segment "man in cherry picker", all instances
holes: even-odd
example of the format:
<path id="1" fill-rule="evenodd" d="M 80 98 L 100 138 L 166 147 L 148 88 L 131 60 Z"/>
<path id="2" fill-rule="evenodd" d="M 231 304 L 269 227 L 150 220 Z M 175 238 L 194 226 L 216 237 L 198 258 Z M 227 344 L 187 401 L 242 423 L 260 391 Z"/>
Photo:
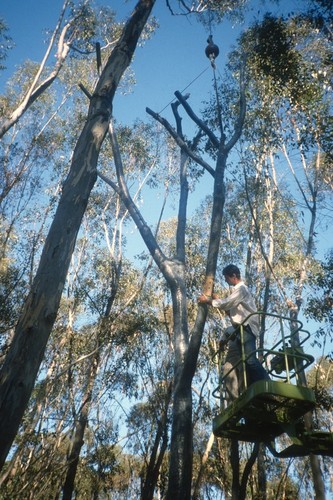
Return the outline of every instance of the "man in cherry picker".
<path id="1" fill-rule="evenodd" d="M 234 331 L 232 336 L 235 340 L 232 345 L 233 353 L 233 363 L 235 363 L 235 349 L 238 355 L 238 360 L 240 360 L 242 355 L 240 324 L 243 324 L 243 335 L 246 372 L 248 385 L 262 379 L 269 380 L 269 376 L 264 368 L 256 356 L 256 341 L 259 336 L 259 317 L 255 314 L 251 316 L 244 322 L 249 315 L 257 312 L 255 302 L 248 288 L 241 278 L 240 270 L 237 266 L 230 264 L 224 268 L 222 272 L 225 279 L 230 288 L 230 294 L 227 298 L 219 299 L 215 293 L 211 298 L 203 294 L 199 297 L 198 302 L 203 304 L 207 304 L 225 311 L 229 315 Z"/>

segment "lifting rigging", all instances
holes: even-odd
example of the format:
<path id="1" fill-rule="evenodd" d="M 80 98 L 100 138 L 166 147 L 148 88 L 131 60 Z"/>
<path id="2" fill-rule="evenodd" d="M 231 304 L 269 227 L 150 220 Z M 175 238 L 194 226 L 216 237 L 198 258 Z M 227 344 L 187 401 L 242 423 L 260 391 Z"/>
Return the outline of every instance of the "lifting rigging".
<path id="1" fill-rule="evenodd" d="M 216 57 L 219 55 L 219 50 L 218 46 L 214 44 L 212 35 L 210 34 L 207 40 L 208 45 L 207 46 L 205 49 L 205 53 L 206 55 L 210 60 L 213 69 L 216 69 L 215 62 Z"/>
<path id="2" fill-rule="evenodd" d="M 205 51 L 206 56 L 210 59 L 211 65 L 213 69 L 214 79 L 214 85 L 216 98 L 217 110 L 217 117 L 221 134 L 221 138 L 224 135 L 223 130 L 222 116 L 218 90 L 216 75 L 216 67 L 215 60 L 219 53 L 219 48 L 213 41 L 212 34 L 209 34 L 207 41 L 208 45 L 206 46 Z"/>
<path id="3" fill-rule="evenodd" d="M 279 324 L 279 339 L 271 349 L 258 349 L 257 351 L 272 380 L 260 380 L 250 385 L 247 384 L 245 364 L 246 360 L 242 342 L 243 330 L 241 325 L 240 332 L 242 348 L 242 357 L 239 363 L 243 379 L 242 384 L 244 389 L 235 401 L 229 401 L 225 390 L 227 377 L 238 367 L 234 366 L 221 377 L 220 384 L 212 394 L 221 401 L 221 412 L 213 419 L 213 431 L 216 436 L 251 442 L 264 442 L 275 457 L 282 458 L 305 456 L 309 454 L 324 455 L 333 457 L 333 433 L 307 429 L 304 420 L 304 416 L 315 408 L 316 402 L 314 391 L 302 385 L 299 375 L 314 362 L 314 356 L 305 353 L 302 346 L 311 335 L 303 327 L 301 322 L 297 320 L 297 327 L 286 335 L 284 331 L 284 323 L 290 319 L 279 315 L 265 313 L 265 317 L 275 318 Z M 280 451 L 276 449 L 275 439 L 285 434 L 290 440 L 290 445 Z M 296 346 L 294 341 L 296 337 L 299 341 Z M 264 315 L 259 312 L 253 314 Z"/>

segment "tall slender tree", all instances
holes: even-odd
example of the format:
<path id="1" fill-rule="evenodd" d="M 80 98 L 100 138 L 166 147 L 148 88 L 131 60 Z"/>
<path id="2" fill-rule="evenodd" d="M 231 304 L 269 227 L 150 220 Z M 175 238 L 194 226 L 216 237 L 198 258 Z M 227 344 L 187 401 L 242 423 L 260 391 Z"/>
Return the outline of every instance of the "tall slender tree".
<path id="1" fill-rule="evenodd" d="M 104 67 L 91 98 L 87 120 L 75 148 L 70 171 L 63 188 L 62 195 L 45 244 L 36 276 L 22 314 L 16 328 L 14 338 L 0 373 L 0 467 L 2 467 L 14 439 L 32 390 L 51 330 L 55 320 L 68 268 L 83 215 L 92 189 L 97 177 L 96 168 L 99 152 L 107 131 L 108 122 L 112 113 L 112 101 L 121 77 L 130 63 L 140 35 L 147 21 L 155 0 L 140 0 L 124 28 L 121 36 Z"/>

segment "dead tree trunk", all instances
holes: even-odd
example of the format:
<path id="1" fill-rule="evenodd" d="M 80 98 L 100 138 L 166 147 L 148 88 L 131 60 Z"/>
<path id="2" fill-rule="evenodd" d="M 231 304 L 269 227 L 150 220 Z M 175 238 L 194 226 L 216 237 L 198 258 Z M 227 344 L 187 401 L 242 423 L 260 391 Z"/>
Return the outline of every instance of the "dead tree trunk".
<path id="1" fill-rule="evenodd" d="M 44 247 L 37 272 L 23 311 L 16 328 L 13 340 L 0 374 L 0 469 L 3 467 L 31 394 L 44 353 L 46 345 L 56 317 L 64 284 L 77 236 L 90 194 L 97 176 L 97 163 L 100 149 L 106 134 L 112 110 L 113 97 L 123 73 L 130 63 L 139 37 L 156 0 L 140 0 L 125 26 L 121 37 L 111 54 L 103 70 L 91 99 L 87 120 L 74 151 L 70 172 L 63 187 L 62 195 Z"/>

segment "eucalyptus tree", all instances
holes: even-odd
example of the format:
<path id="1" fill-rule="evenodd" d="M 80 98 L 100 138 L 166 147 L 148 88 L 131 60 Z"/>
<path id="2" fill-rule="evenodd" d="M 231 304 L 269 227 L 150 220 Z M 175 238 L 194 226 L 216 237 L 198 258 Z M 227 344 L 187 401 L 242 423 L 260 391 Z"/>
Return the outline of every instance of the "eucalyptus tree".
<path id="1" fill-rule="evenodd" d="M 10 125 L 6 135 L 2 139 L 0 144 L 2 161 L 0 172 L 1 182 L 0 204 L 18 184 L 25 184 L 27 177 L 33 185 L 31 163 L 36 163 L 34 155 L 37 151 L 52 160 L 53 169 L 44 164 L 42 178 L 48 173 L 51 179 L 61 167 L 61 159 L 69 156 L 65 145 L 67 137 L 67 147 L 74 147 L 69 125 L 70 119 L 65 115 L 67 111 L 80 102 L 80 94 L 86 101 L 87 97 L 79 87 L 89 94 L 91 80 L 96 81 L 103 59 L 108 57 L 116 40 L 120 35 L 121 25 L 115 22 L 115 14 L 111 9 L 103 8 L 94 11 L 87 2 L 78 7 L 71 5 L 71 11 L 67 13 L 70 19 L 63 29 L 65 33 L 58 35 L 70 4 L 66 0 L 57 26 L 51 37 L 50 45 L 41 65 L 32 61 L 26 61 L 9 80 L 1 99 L 1 113 L 2 117 L 14 115 L 6 121 L 16 120 L 15 129 Z M 59 38 L 60 46 L 66 46 L 67 64 L 64 64 L 65 57 L 56 53 L 56 70 L 49 69 L 48 60 L 53 54 L 52 48 Z M 109 40 L 100 49 L 99 65 L 96 69 L 95 39 Z M 50 72 L 43 82 L 38 81 Z M 18 108 L 18 100 L 23 101 Z"/>
<path id="2" fill-rule="evenodd" d="M 96 167 L 100 149 L 107 131 L 108 121 L 112 113 L 112 101 L 121 77 L 130 62 L 140 35 L 149 17 L 154 1 L 140 0 L 125 26 L 120 37 L 102 71 L 90 101 L 88 116 L 75 148 L 69 174 L 63 186 L 62 195 L 46 240 L 37 272 L 14 336 L 12 343 L 1 370 L 0 380 L 1 420 L 1 458 L 0 463 L 2 467 L 14 439 L 32 390 L 51 330 L 55 320 L 68 268 L 74 248 L 76 239 L 89 197 L 96 180 Z"/>
<path id="3" fill-rule="evenodd" d="M 70 21 L 59 42 L 70 47 L 68 64 L 63 66 L 58 59 L 58 69 L 62 66 L 62 71 L 55 74 L 46 64 L 46 57 L 43 61 L 44 70 L 39 78 L 44 77 L 49 70 L 54 82 L 48 76 L 40 87 L 35 77 L 41 67 L 32 61 L 26 61 L 9 80 L 4 94 L 0 97 L 2 117 L 8 116 L 17 106 L 18 100 L 31 90 L 30 86 L 33 79 L 39 90 L 38 98 L 28 102 L 24 112 L 16 123 L 0 140 L 0 187 L 1 249 L 1 280 L 4 293 L 0 295 L 4 312 L 13 301 L 11 318 L 4 314 L 3 319 L 7 318 L 6 327 L 1 338 L 1 343 L 6 351 L 12 337 L 12 328 L 20 313 L 27 288 L 31 285 L 49 221 L 53 215 L 67 171 L 69 152 L 73 146 L 75 136 L 78 132 L 74 114 L 79 116 L 82 124 L 82 114 L 72 112 L 86 104 L 86 97 L 78 87 L 78 81 L 88 87 L 87 83 L 97 78 L 95 48 L 91 40 L 108 32 L 109 42 L 101 48 L 103 57 L 109 53 L 121 29 L 120 24 L 114 22 L 114 12 L 106 8 L 101 8 L 97 13 L 86 5 L 78 9 L 72 5 L 71 15 L 78 16 L 75 28 Z M 58 38 L 55 30 L 48 51 Z M 10 276 L 17 277 L 8 288 Z M 125 77 L 122 86 L 129 79 Z M 83 37 L 78 40 L 79 32 Z M 60 30 L 60 23 L 56 29 Z M 61 18 L 65 15 L 63 10 Z"/>
<path id="4" fill-rule="evenodd" d="M 34 463 L 39 460 L 41 475 L 49 463 L 51 468 L 54 461 L 62 462 L 56 482 L 63 479 L 63 498 L 72 496 L 77 471 L 80 466 L 80 454 L 84 446 L 84 436 L 90 421 L 90 428 L 96 427 L 91 423 L 92 413 L 99 412 L 95 394 L 105 392 L 105 373 L 109 372 L 113 387 L 108 383 L 109 402 L 116 390 L 125 390 L 119 386 L 122 379 L 128 387 L 132 379 L 129 374 L 119 373 L 120 367 L 124 370 L 122 359 L 126 356 L 128 365 L 125 372 L 130 370 L 130 364 L 142 365 L 142 361 L 133 362 L 127 351 L 134 348 L 130 341 L 131 329 L 145 330 L 145 324 L 149 322 L 149 328 L 153 329 L 153 323 L 146 308 L 144 320 L 143 314 L 136 312 L 137 297 L 144 284 L 145 273 L 136 275 L 123 258 L 124 230 L 127 212 L 120 204 L 117 195 L 110 195 L 103 190 L 104 185 L 100 182 L 90 199 L 66 281 L 65 297 L 62 302 L 53 334 L 40 371 L 46 370 L 48 374 L 44 380 L 37 383 L 32 406 L 28 407 L 29 425 L 25 425 L 19 437 L 19 447 L 10 463 L 6 464 L 3 483 L 8 479 L 10 469 L 21 470 L 27 440 L 31 434 L 42 450 L 36 451 Z M 124 126 L 120 133 L 123 143 L 144 160 L 139 170 L 128 169 L 128 180 L 135 185 L 138 197 L 145 182 L 154 182 L 154 174 L 150 179 L 151 165 L 156 165 L 159 148 L 156 141 L 153 149 L 147 148 L 150 127 L 137 124 L 134 130 Z M 42 433 L 35 431 L 38 427 L 56 434 L 59 438 L 46 444 L 45 448 L 40 443 Z M 47 418 L 56 418 L 59 424 L 56 429 L 49 426 Z M 21 474 L 22 482 L 32 470 L 26 462 L 26 472 Z M 107 146 L 101 157 L 101 164 L 108 161 Z M 38 492 L 38 476 L 34 482 L 34 492 Z M 56 387 L 63 391 L 60 404 Z M 113 349 L 119 353 L 111 355 L 113 362 L 108 361 Z M 61 443 L 61 451 L 51 448 L 52 443 L 59 448 Z M 61 362 L 58 357 L 62 349 Z M 67 448 L 65 461 L 65 454 L 60 454 Z M 98 377 L 103 370 L 104 376 Z M 87 326 L 87 314 L 90 320 Z M 55 379 L 55 388 L 51 387 Z M 124 330 L 123 339 L 119 341 Z M 57 372 L 51 370 L 56 366 Z"/>
<path id="5" fill-rule="evenodd" d="M 159 333 L 157 329 L 153 331 L 154 339 L 151 334 L 148 338 L 153 348 L 153 354 L 150 348 L 146 349 L 141 357 L 141 373 L 144 389 L 140 402 L 132 406 L 127 419 L 128 433 L 134 435 L 128 447 L 134 451 L 136 456 L 140 456 L 141 469 L 140 473 L 141 481 L 141 499 L 153 499 L 157 492 L 164 496 L 167 484 L 167 453 L 169 441 L 169 429 L 171 417 L 171 390 L 172 374 L 170 369 L 171 365 L 171 352 L 168 337 Z M 167 339 L 167 350 L 165 345 Z"/>
<path id="6" fill-rule="evenodd" d="M 4 19 L 0 17 L 0 70 L 1 70 L 5 69 L 4 62 L 5 61 L 7 57 L 7 53 L 13 46 L 13 42 L 11 38 L 8 33 L 9 30 Z"/>
<path id="7" fill-rule="evenodd" d="M 60 492 L 63 488 L 63 497 L 71 496 L 71 491 L 81 492 L 82 471 L 95 455 L 96 473 L 91 470 L 92 482 L 96 481 L 95 490 L 104 490 L 108 483 L 103 480 L 103 470 L 108 469 L 109 478 L 117 474 L 117 465 L 114 470 L 112 449 L 118 441 L 119 413 L 117 402 L 120 394 L 128 400 L 147 397 L 141 389 L 140 372 L 145 370 L 146 346 L 151 344 L 150 352 L 158 342 L 155 314 L 153 319 L 145 294 L 139 301 L 133 299 L 140 288 L 141 275 L 123 261 L 123 272 L 115 284 L 110 260 L 106 253 L 89 248 L 95 256 L 78 258 L 83 248 L 88 247 L 84 241 L 78 241 L 74 262 L 81 261 L 77 269 L 71 268 L 68 280 L 67 300 L 63 299 L 56 323 L 52 333 L 41 369 L 41 373 L 35 388 L 17 439 L 14 454 L 6 464 L 1 480 L 2 490 L 9 496 L 17 496 L 21 490 L 30 489 L 36 498 L 51 493 L 50 484 Z M 119 279 L 120 291 L 108 316 L 100 318 L 100 314 L 109 306 L 110 295 Z M 40 481 L 47 469 L 48 481 Z M 90 323 L 82 326 L 83 320 L 88 315 Z M 135 428 L 129 427 L 129 437 L 133 434 Z M 108 435 L 103 438 L 104 430 L 109 428 Z M 90 266 L 85 263 L 88 258 Z M 105 454 L 108 448 L 109 457 Z"/>
<path id="8" fill-rule="evenodd" d="M 332 304 L 333 300 L 332 298 L 333 262 L 333 252 L 331 249 L 326 256 L 325 260 L 321 262 L 319 267 L 316 271 L 310 278 L 311 290 L 304 312 L 307 317 L 319 322 L 320 326 L 316 333 L 313 343 L 315 345 L 325 354 L 330 344 L 332 345 L 333 340 L 332 336 L 333 314 Z M 332 348 L 327 355 L 329 359 L 333 358 Z"/>
<path id="9" fill-rule="evenodd" d="M 113 34 L 120 30 L 115 29 L 114 13 L 110 10 L 103 8 L 99 10 L 99 15 L 90 5 L 89 0 L 85 0 L 77 5 L 69 0 L 65 0 L 63 4 L 59 18 L 53 32 L 49 34 L 49 42 L 42 60 L 34 69 L 33 74 L 25 80 L 25 85 L 21 92 L 16 94 L 15 99 L 3 101 L 0 125 L 0 139 L 5 135 L 20 119 L 33 104 L 55 82 L 64 66 L 68 56 L 77 57 L 91 53 L 95 53 L 95 48 L 93 40 L 101 34 L 106 22 L 113 24 Z M 47 67 L 52 56 L 57 60 L 52 68 Z M 7 43 L 8 38 L 4 31 L 3 23 L 2 35 Z M 109 41 L 112 36 L 109 31 Z"/>
<path id="10" fill-rule="evenodd" d="M 217 385 L 218 375 L 218 369 L 215 357 L 218 347 L 220 325 L 215 321 L 209 323 L 205 329 L 201 347 L 198 357 L 195 373 L 192 380 L 192 406 L 193 446 L 193 477 L 192 498 L 199 498 L 207 492 L 229 491 L 227 487 L 220 487 L 220 483 L 212 484 L 208 481 L 210 463 L 209 459 L 214 441 L 214 437 L 211 431 L 211 422 L 217 406 L 216 400 L 211 394 Z M 186 235 L 186 285 L 188 318 L 189 328 L 193 327 L 197 311 L 197 306 L 194 298 L 200 294 L 205 275 L 205 255 L 209 238 L 209 228 L 211 205 L 203 203 L 194 216 L 188 216 Z M 177 231 L 177 219 L 173 218 L 167 221 L 163 221 L 158 236 L 159 245 L 164 248 L 164 252 L 171 256 L 175 251 L 176 245 L 175 235 Z M 169 324 L 168 328 L 171 346 L 169 355 L 171 367 L 173 365 L 172 332 L 172 312 L 169 304 L 165 316 Z M 192 174 L 189 178 L 189 183 L 193 188 L 201 177 L 194 165 L 188 165 Z M 162 281 L 161 286 L 166 295 L 167 305 L 170 300 L 167 285 Z M 229 469 L 227 461 L 223 464 Z M 166 464 L 162 470 L 164 472 Z"/>
<path id="11" fill-rule="evenodd" d="M 330 120 L 330 96 L 325 78 L 329 78 L 327 64 L 328 47 L 326 38 L 319 36 L 310 19 L 295 17 L 287 21 L 266 16 L 260 30 L 257 26 L 253 33 L 255 46 L 254 50 L 252 79 L 254 96 L 259 95 L 261 110 L 254 106 L 254 118 L 247 139 L 253 141 L 253 134 L 261 128 L 260 120 L 270 131 L 265 144 L 258 142 L 256 146 L 267 161 L 266 173 L 275 189 L 275 196 L 281 196 L 282 191 L 278 183 L 278 154 L 280 162 L 290 170 L 289 180 L 295 194 L 295 204 L 299 202 L 303 205 L 299 213 L 304 218 L 303 227 L 309 219 L 308 234 L 298 226 L 293 230 L 299 232 L 303 240 L 302 256 L 297 262 L 299 277 L 293 302 L 299 311 L 302 301 L 302 291 L 306 278 L 306 272 L 315 254 L 315 242 L 318 210 L 325 209 L 324 201 L 329 199 L 330 189 L 325 180 L 328 174 L 325 159 L 329 153 L 326 139 L 328 130 L 327 124 Z M 275 48 L 272 53 L 272 39 L 280 46 L 282 58 L 277 58 Z M 295 280 L 291 282 L 295 291 Z M 322 78 L 317 76 L 323 74 L 327 75 Z"/>
<path id="12" fill-rule="evenodd" d="M 65 14 L 69 1 L 66 0 L 63 5 L 61 13 L 57 24 L 51 37 L 48 48 L 31 84 L 28 84 L 26 91 L 21 103 L 9 113 L 10 109 L 3 110 L 3 114 L 7 113 L 7 117 L 2 119 L 0 127 L 0 137 L 2 137 L 20 118 L 38 97 L 50 86 L 57 76 L 65 61 L 69 51 L 70 45 L 76 37 L 75 32 L 75 24 L 78 20 L 80 16 L 76 18 L 74 17 L 64 26 L 62 26 Z M 47 61 L 54 46 L 57 42 L 58 38 L 58 46 L 56 52 L 57 61 L 53 70 L 44 81 L 39 82 Z M 67 35 L 71 29 L 73 37 Z"/>
<path id="13" fill-rule="evenodd" d="M 146 270 L 143 274 L 135 273 L 123 258 L 124 244 L 123 227 L 126 223 L 127 211 L 123 209 L 117 195 L 105 196 L 102 185 L 92 196 L 85 218 L 84 228 L 91 227 L 84 239 L 90 258 L 86 256 L 80 273 L 85 292 L 82 290 L 79 294 L 86 293 L 88 309 L 95 319 L 94 333 L 95 345 L 88 356 L 85 386 L 78 412 L 72 438 L 72 443 L 68 457 L 68 468 L 63 487 L 63 498 L 71 498 L 81 450 L 84 442 L 84 437 L 93 407 L 92 400 L 98 383 L 99 392 L 105 390 L 103 380 L 97 376 L 101 370 L 110 372 L 115 385 L 108 390 L 113 393 L 119 386 L 115 379 L 131 379 L 129 372 L 124 376 L 119 374 L 119 370 L 114 362 L 120 356 L 113 353 L 113 363 L 107 361 L 111 349 L 121 349 L 120 360 L 126 357 L 129 371 L 131 364 L 142 366 L 142 360 L 136 362 L 132 358 L 136 357 L 136 350 L 130 340 L 131 336 L 137 331 L 141 334 L 149 328 L 154 331 L 154 323 L 146 307 L 145 316 L 136 312 L 139 295 L 145 285 Z M 138 169 L 128 169 L 128 180 L 138 188 L 135 196 L 139 197 L 145 182 L 153 182 L 150 160 L 153 166 L 157 161 L 156 155 L 159 149 L 154 147 L 154 153 L 150 153 L 147 142 L 150 127 L 141 127 L 137 123 L 134 131 L 127 128 L 122 129 L 122 140 L 131 151 L 135 150 L 138 158 L 142 157 L 142 182 Z M 98 224 L 104 228 L 104 242 L 95 230 Z M 87 275 L 87 263 L 90 259 L 93 263 L 93 267 L 90 271 L 93 275 Z M 101 164 L 108 161 L 107 147 L 101 158 Z M 127 337 L 118 342 L 125 327 Z M 140 350 L 140 357 L 144 358 L 149 356 Z M 133 351 L 132 355 L 128 355 L 128 350 Z M 100 250 L 101 245 L 106 250 Z M 74 277 L 79 273 L 74 272 Z M 69 273 L 68 279 L 73 274 Z M 75 297 L 76 293 L 71 293 Z"/>

